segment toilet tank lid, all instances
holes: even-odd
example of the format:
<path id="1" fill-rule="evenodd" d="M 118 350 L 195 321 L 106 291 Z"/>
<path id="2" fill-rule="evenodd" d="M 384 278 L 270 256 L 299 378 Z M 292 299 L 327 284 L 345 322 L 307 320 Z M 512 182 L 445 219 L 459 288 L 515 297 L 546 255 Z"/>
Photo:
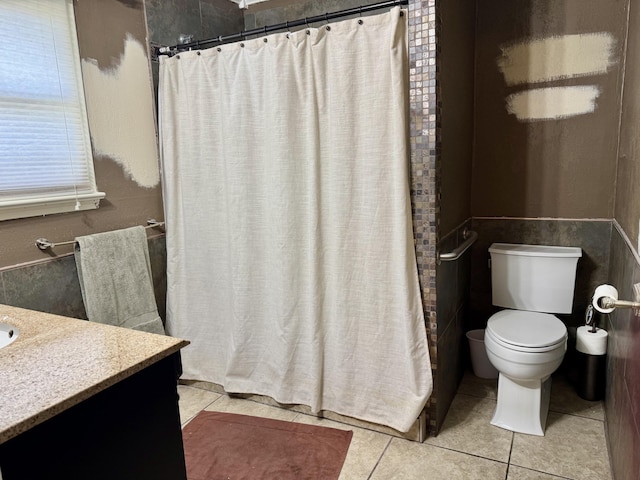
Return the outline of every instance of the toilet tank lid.
<path id="1" fill-rule="evenodd" d="M 508 255 L 530 256 L 553 257 L 563 257 L 576 258 L 582 256 L 582 251 L 580 247 L 566 247 L 558 246 L 536 245 L 520 244 L 494 243 L 489 247 L 489 252 L 492 253 Z"/>

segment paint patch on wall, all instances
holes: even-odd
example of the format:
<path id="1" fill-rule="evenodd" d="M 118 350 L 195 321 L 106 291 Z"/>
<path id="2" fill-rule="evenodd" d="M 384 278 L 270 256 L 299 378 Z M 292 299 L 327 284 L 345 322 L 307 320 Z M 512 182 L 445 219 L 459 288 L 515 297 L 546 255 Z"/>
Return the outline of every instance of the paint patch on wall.
<path id="1" fill-rule="evenodd" d="M 114 159 L 139 186 L 149 188 L 157 186 L 160 180 L 155 124 L 153 115 L 154 107 L 148 60 L 145 50 L 141 44 L 131 36 L 127 34 L 124 51 L 116 67 L 102 70 L 95 59 L 82 60 L 82 67 L 90 131 L 94 150 L 99 155 L 103 155 Z"/>
<path id="2" fill-rule="evenodd" d="M 510 46 L 502 47 L 502 54 L 497 60 L 498 67 L 503 74 L 507 85 L 513 85 L 528 83 L 534 83 L 606 73 L 615 62 L 613 54 L 615 45 L 615 41 L 612 35 L 606 32 L 555 36 L 545 38 L 525 41 Z"/>
<path id="3" fill-rule="evenodd" d="M 553 120 L 562 119 L 593 112 L 596 107 L 595 102 L 600 92 L 598 86 L 584 86 L 556 87 L 533 89 L 509 95 L 506 99 L 508 113 L 516 116 L 518 120 L 525 121 Z"/>

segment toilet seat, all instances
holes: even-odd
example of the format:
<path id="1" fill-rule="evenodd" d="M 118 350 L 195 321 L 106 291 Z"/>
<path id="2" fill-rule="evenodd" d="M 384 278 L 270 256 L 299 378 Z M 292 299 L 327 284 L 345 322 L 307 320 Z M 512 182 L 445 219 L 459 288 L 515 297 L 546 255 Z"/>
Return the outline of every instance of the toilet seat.
<path id="1" fill-rule="evenodd" d="M 562 346 L 567 341 L 567 331 L 565 325 L 554 315 L 536 312 L 513 310 L 503 310 L 493 315 L 488 321 L 485 335 L 489 335 L 495 342 L 508 349 L 523 352 L 540 353 L 550 351 Z"/>
<path id="2" fill-rule="evenodd" d="M 489 338 L 498 346 L 513 352 L 521 352 L 531 354 L 543 354 L 558 349 L 564 350 L 566 342 L 567 336 L 566 336 L 555 344 L 539 347 L 525 347 L 516 345 L 502 341 L 497 338 L 488 330 L 485 334 L 485 343 Z"/>

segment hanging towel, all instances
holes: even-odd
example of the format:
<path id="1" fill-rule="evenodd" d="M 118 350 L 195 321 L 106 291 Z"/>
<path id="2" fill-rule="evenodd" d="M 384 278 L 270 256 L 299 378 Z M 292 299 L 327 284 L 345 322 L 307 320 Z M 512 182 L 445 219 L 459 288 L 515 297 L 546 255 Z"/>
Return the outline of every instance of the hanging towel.
<path id="1" fill-rule="evenodd" d="M 142 225 L 137 227 L 85 236 L 76 238 L 75 257 L 83 299 L 89 320 L 100 323 L 114 325 L 164 335 L 164 328 L 157 309 L 151 277 L 151 271 L 146 234 Z"/>

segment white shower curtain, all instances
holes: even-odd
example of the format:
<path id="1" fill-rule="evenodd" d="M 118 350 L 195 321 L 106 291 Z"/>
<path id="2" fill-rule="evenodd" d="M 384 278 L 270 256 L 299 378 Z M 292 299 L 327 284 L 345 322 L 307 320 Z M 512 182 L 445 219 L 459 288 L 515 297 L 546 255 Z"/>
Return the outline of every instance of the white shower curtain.
<path id="1" fill-rule="evenodd" d="M 412 233 L 408 175 L 406 19 L 397 7 L 385 14 L 345 21 L 289 34 L 285 33 L 161 59 L 160 94 L 161 142 L 167 230 L 168 284 L 167 333 L 192 341 L 183 352 L 183 378 L 219 383 L 229 392 L 268 395 L 279 402 L 309 405 L 313 411 L 327 410 L 407 431 L 421 412 L 433 388 Z"/>

